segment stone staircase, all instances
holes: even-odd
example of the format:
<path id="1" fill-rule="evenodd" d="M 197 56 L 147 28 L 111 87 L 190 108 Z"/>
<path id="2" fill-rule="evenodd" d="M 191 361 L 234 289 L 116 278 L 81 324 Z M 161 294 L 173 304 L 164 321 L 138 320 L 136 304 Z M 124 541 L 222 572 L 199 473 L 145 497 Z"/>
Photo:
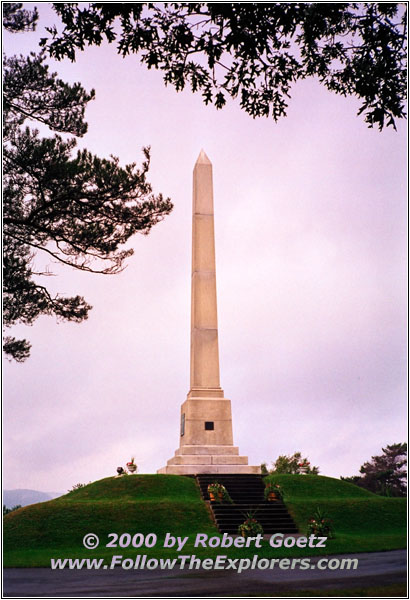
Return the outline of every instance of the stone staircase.
<path id="1" fill-rule="evenodd" d="M 252 512 L 254 517 L 262 526 L 265 534 L 282 533 L 290 534 L 299 532 L 282 501 L 265 501 L 264 496 L 264 485 L 261 475 L 251 474 L 198 474 L 196 479 L 200 487 L 203 499 L 209 501 L 209 496 L 207 490 L 208 484 L 216 482 L 224 485 L 233 501 L 233 504 L 226 503 L 210 502 L 211 508 L 218 528 L 221 533 L 237 534 L 238 526 L 245 521 L 247 512 Z"/>

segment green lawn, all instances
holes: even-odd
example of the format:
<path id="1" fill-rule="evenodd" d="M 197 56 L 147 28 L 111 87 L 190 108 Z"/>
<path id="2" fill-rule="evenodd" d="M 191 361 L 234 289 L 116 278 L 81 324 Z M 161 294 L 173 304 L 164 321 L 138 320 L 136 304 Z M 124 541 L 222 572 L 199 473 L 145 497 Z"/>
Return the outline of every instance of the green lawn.
<path id="1" fill-rule="evenodd" d="M 205 533 L 211 536 L 219 536 L 207 506 L 202 500 L 194 478 L 172 475 L 138 475 L 119 478 L 105 478 L 53 500 L 21 508 L 4 516 L 4 566 L 50 566 L 50 557 L 73 557 L 107 558 L 120 553 L 124 558 L 144 554 L 155 557 L 174 557 L 180 554 L 194 554 L 202 558 L 225 554 L 231 557 L 280 557 L 357 552 L 405 548 L 406 499 L 382 498 L 346 482 L 322 476 L 281 475 L 273 477 L 285 491 L 285 502 L 301 533 L 305 533 L 308 520 L 318 505 L 326 511 L 334 523 L 335 539 L 328 540 L 326 548 L 271 548 L 267 540 L 259 550 L 253 547 L 246 549 L 194 548 L 196 533 Z M 156 533 L 158 540 L 154 548 L 105 548 L 110 533 Z M 162 546 L 167 531 L 174 536 L 188 537 L 188 541 L 181 552 Z M 81 542 L 86 533 L 96 533 L 101 540 L 97 550 L 86 550 Z"/>

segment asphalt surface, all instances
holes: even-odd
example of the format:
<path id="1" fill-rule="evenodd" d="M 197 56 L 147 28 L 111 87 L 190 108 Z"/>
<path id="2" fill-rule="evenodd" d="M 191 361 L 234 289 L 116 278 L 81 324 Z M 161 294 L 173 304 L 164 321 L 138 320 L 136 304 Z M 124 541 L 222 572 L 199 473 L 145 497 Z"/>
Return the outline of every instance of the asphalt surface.
<path id="1" fill-rule="evenodd" d="M 265 570 L 257 569 L 238 572 L 232 569 L 216 571 L 178 569 L 170 570 L 125 570 L 118 568 L 111 570 L 53 570 L 46 568 L 4 568 L 3 589 L 3 597 L 39 597 L 97 598 L 104 597 L 202 597 L 207 598 L 233 596 L 245 597 L 259 595 L 280 594 L 285 591 L 308 590 L 330 590 L 393 584 L 406 582 L 407 572 L 406 549 L 386 552 L 366 553 L 336 556 L 332 555 L 329 559 L 358 558 L 357 570 L 348 569 L 320 570 L 317 566 L 317 561 L 324 557 L 316 557 L 311 559 L 312 568 L 305 570 L 298 569 L 286 570 L 276 568 Z"/>

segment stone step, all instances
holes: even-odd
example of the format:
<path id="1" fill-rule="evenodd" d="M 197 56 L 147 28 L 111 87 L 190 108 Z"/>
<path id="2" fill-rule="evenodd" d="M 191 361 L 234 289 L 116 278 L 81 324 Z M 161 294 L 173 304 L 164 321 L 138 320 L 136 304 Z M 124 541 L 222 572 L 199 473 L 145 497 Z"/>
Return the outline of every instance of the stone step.
<path id="1" fill-rule="evenodd" d="M 296 533 L 298 532 L 296 527 L 293 522 L 285 521 L 276 522 L 268 521 L 259 521 L 265 531 L 265 528 L 280 530 L 285 528 L 290 530 Z M 237 530 L 239 526 L 243 523 L 245 519 L 238 521 L 217 521 L 217 525 L 225 530 L 225 528 L 228 528 Z"/>
<path id="2" fill-rule="evenodd" d="M 211 507 L 215 513 L 230 513 L 234 511 L 242 512 L 247 510 L 250 511 L 256 511 L 260 513 L 268 512 L 274 514 L 287 513 L 287 509 L 283 504 L 272 506 L 270 505 L 274 503 L 261 504 L 251 503 L 246 503 L 240 504 L 236 503 L 232 505 L 227 503 L 226 504 L 215 502 L 211 502 Z"/>
<path id="3" fill-rule="evenodd" d="M 248 465 L 248 459 L 246 456 L 224 455 L 185 455 L 177 455 L 167 461 L 167 465 L 188 465 L 186 464 L 195 465 Z"/>
<path id="4" fill-rule="evenodd" d="M 240 481 L 245 483 L 253 480 L 263 482 L 260 475 L 256 474 L 237 474 L 241 476 L 237 478 L 237 475 L 228 474 L 224 474 L 223 477 L 226 481 L 231 481 L 233 482 Z M 210 480 L 216 475 L 214 474 L 204 474 L 203 481 Z"/>
<path id="5" fill-rule="evenodd" d="M 219 479 L 218 480 L 210 481 L 207 485 L 201 486 L 201 490 L 205 490 L 206 491 L 209 485 L 215 483 L 219 483 L 225 486 L 227 490 L 231 493 L 241 493 L 257 495 L 257 494 L 262 495 L 264 494 L 264 487 L 252 487 L 251 485 L 243 486 L 234 486 L 229 484 L 229 482 L 224 482 Z"/>
<path id="6" fill-rule="evenodd" d="M 157 473 L 162 474 L 192 475 L 209 474 L 210 468 L 214 474 L 220 474 L 229 473 L 232 471 L 233 465 L 194 465 L 184 464 L 182 465 L 168 465 L 158 470 Z M 247 465 L 235 465 L 234 468 L 239 473 L 258 473 L 260 467 Z"/>
<path id="7" fill-rule="evenodd" d="M 254 515 L 254 518 L 261 523 L 278 524 L 286 524 L 293 527 L 293 522 L 288 515 L 283 515 L 280 517 L 274 518 L 268 515 Z M 218 523 L 237 523 L 238 525 L 242 523 L 247 519 L 246 514 L 242 515 L 239 515 L 232 517 L 217 515 L 215 515 L 215 518 Z"/>
<path id="8" fill-rule="evenodd" d="M 253 517 L 261 523 L 280 525 L 287 524 L 285 525 L 293 526 L 293 523 L 289 517 L 285 515 L 280 518 L 273 518 L 268 515 L 263 516 L 261 515 L 256 515 Z M 246 514 L 241 516 L 232 517 L 222 516 L 224 517 L 215 516 L 218 523 L 237 523 L 238 525 L 244 522 L 246 518 Z"/>
<path id="9" fill-rule="evenodd" d="M 175 456 L 186 455 L 235 455 L 239 455 L 239 448 L 234 446 L 222 445 L 205 446 L 197 445 L 186 445 L 181 447 L 175 451 Z"/>
<path id="10" fill-rule="evenodd" d="M 244 509 L 239 509 L 234 505 L 231 510 L 219 511 L 212 506 L 215 517 L 220 518 L 241 518 L 250 513 L 254 514 L 255 518 L 259 520 L 259 518 L 266 518 L 275 519 L 288 518 L 288 513 L 285 507 L 283 511 L 262 510 L 249 510 L 245 507 Z"/>
<path id="11" fill-rule="evenodd" d="M 201 486 L 201 490 L 207 490 L 208 485 L 215 483 L 219 483 L 225 486 L 227 490 L 231 493 L 237 492 L 264 495 L 264 487 L 254 487 L 250 485 L 242 486 L 234 486 L 228 482 L 224 482 L 219 479 L 213 481 L 211 480 L 208 484 Z"/>
<path id="12" fill-rule="evenodd" d="M 268 523 L 283 523 L 292 524 L 292 523 L 288 515 L 283 515 L 280 517 L 275 518 L 268 515 L 254 515 L 254 518 L 260 522 L 264 521 Z M 222 515 L 215 515 L 216 520 L 219 522 L 238 522 L 238 524 L 242 523 L 246 518 L 246 514 L 242 515 L 230 516 L 225 515 L 221 516 Z"/>
<path id="13" fill-rule="evenodd" d="M 262 529 L 264 529 L 264 534 L 273 534 L 277 533 L 288 534 L 297 534 L 299 530 L 285 527 L 279 528 L 271 528 L 267 527 Z M 235 535 L 239 534 L 238 533 L 238 528 L 235 528 L 223 527 L 223 531 L 220 532 Z"/>

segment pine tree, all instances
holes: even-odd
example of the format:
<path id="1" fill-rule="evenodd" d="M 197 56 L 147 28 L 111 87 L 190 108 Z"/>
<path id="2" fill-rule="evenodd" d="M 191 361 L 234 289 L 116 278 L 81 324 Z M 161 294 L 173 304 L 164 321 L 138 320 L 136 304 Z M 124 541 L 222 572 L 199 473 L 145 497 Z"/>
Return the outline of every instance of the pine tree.
<path id="1" fill-rule="evenodd" d="M 357 483 L 369 490 L 382 495 L 395 496 L 405 496 L 407 489 L 406 485 L 407 471 L 407 443 L 396 443 L 398 444 L 389 445 L 382 449 L 382 454 L 378 456 L 372 456 L 371 461 L 365 462 L 361 467 L 359 472 L 362 474 L 361 481 Z"/>
<path id="2" fill-rule="evenodd" d="M 94 91 L 87 93 L 79 83 L 69 85 L 50 72 L 43 53 L 22 57 L 4 57 L 3 104 L 4 109 L 3 186 L 4 315 L 3 320 L 5 328 L 21 322 L 30 326 L 40 315 L 54 315 L 61 320 L 79 322 L 87 318 L 91 306 L 79 295 L 72 297 L 52 296 L 41 279 L 50 272 L 36 272 L 33 261 L 37 252 L 44 252 L 65 265 L 84 271 L 114 275 L 124 269 L 124 260 L 133 254 L 132 248 L 125 249 L 124 244 L 137 232 L 146 234 L 173 209 L 171 202 L 160 194 L 155 195 L 147 178 L 150 159 L 150 148 L 143 148 L 145 158 L 140 169 L 134 163 L 121 168 L 118 158 L 102 159 L 85 150 L 75 153 L 76 139 L 63 139 L 58 133 L 83 136 L 87 130 L 84 114 L 87 103 L 95 97 Z M 37 12 L 24 10 L 19 2 L 3 4 L 4 27 L 13 32 L 34 30 L 37 19 Z M 20 340 L 5 335 L 3 348 L 7 356 L 21 363 L 30 355 L 30 344 L 26 339 Z M 51 132 L 58 132 L 51 137 L 41 137 L 39 131 L 28 126 L 34 121 L 47 126 Z"/>
<path id="3" fill-rule="evenodd" d="M 377 456 L 373 456 L 370 461 L 365 462 L 360 468 L 361 476 L 346 477 L 341 477 L 341 479 L 357 485 L 377 494 L 388 496 L 406 496 L 407 492 L 407 443 L 396 443 L 382 448 L 382 454 Z"/>

